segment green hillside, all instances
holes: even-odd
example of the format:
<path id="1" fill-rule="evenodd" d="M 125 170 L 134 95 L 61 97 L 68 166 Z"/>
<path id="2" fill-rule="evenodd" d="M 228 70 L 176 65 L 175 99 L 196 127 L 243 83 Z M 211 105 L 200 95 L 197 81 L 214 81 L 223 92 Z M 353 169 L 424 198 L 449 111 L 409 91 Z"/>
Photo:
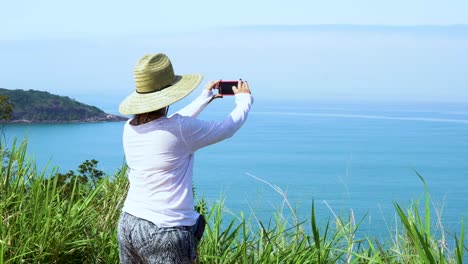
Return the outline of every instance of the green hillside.
<path id="1" fill-rule="evenodd" d="M 9 100 L 13 105 L 13 109 L 11 119 L 6 122 L 51 123 L 86 122 L 121 121 L 127 119 L 124 117 L 108 114 L 96 107 L 84 104 L 76 101 L 68 97 L 55 95 L 45 91 L 29 90 L 12 90 L 0 88 L 0 95 L 7 96 Z"/>

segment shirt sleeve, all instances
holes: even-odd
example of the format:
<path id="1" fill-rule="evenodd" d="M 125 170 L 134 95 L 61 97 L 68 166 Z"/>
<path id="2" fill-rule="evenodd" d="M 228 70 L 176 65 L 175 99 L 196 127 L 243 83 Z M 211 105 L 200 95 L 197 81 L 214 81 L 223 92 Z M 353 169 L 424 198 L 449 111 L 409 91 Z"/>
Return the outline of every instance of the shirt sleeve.
<path id="1" fill-rule="evenodd" d="M 181 124 L 181 134 L 189 151 L 194 152 L 198 149 L 218 142 L 231 137 L 237 132 L 244 123 L 247 117 L 254 99 L 250 94 L 243 93 L 236 95 L 236 107 L 223 121 L 205 121 L 193 118 L 183 118 Z"/>
<path id="2" fill-rule="evenodd" d="M 213 95 L 213 91 L 204 89 L 200 95 L 193 101 L 188 105 L 175 113 L 176 114 L 178 114 L 182 116 L 191 117 L 197 117 L 204 109 L 207 106 Z"/>

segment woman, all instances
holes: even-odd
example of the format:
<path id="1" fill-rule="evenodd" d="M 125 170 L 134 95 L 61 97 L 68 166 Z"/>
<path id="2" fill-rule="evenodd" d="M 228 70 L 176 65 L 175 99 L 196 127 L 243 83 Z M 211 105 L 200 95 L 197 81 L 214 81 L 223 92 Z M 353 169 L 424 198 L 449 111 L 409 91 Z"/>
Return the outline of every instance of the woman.
<path id="1" fill-rule="evenodd" d="M 136 64 L 134 72 L 136 90 L 121 103 L 119 110 L 122 114 L 133 114 L 134 118 L 124 125 L 123 144 L 127 164 L 130 186 L 118 227 L 119 251 L 121 263 L 191 263 L 195 256 L 197 241 L 193 232 L 200 215 L 194 210 L 194 201 L 192 193 L 192 181 L 194 154 L 196 150 L 231 137 L 245 122 L 253 100 L 247 82 L 239 81 L 237 87 L 232 87 L 236 98 L 236 108 L 221 122 L 207 122 L 196 118 L 211 100 L 220 97 L 212 93 L 218 82 L 211 82 L 193 102 L 175 114 L 167 116 L 169 105 L 187 96 L 198 86 L 202 78 L 200 74 L 175 75 L 169 58 L 165 54 L 144 55 Z"/>

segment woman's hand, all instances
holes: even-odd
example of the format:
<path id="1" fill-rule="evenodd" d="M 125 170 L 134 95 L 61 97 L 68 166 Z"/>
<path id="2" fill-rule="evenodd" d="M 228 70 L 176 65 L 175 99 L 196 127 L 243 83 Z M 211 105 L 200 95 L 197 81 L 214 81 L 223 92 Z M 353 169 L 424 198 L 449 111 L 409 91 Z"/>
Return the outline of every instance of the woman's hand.
<path id="1" fill-rule="evenodd" d="M 216 89 L 217 85 L 220 82 L 218 81 L 212 81 L 206 85 L 205 89 L 210 91 L 214 89 Z"/>
<path id="2" fill-rule="evenodd" d="M 232 87 L 234 94 L 246 93 L 251 94 L 251 92 L 249 88 L 248 82 L 246 81 L 239 80 L 238 83 L 237 87 L 235 86 Z"/>
<path id="3" fill-rule="evenodd" d="M 211 91 L 214 89 L 216 89 L 219 82 L 220 81 L 212 81 L 206 85 L 205 89 Z M 219 98 L 223 98 L 223 96 L 219 94 L 214 94 L 216 95 L 213 95 L 209 102 L 210 103 L 215 99 Z"/>

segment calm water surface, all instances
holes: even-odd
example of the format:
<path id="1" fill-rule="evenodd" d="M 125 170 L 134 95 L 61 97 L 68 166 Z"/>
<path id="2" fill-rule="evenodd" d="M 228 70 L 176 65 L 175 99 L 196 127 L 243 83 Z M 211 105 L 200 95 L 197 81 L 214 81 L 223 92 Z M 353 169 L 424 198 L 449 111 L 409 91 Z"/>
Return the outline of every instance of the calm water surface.
<path id="1" fill-rule="evenodd" d="M 263 105 L 255 104 L 247 123 L 233 138 L 201 150 L 197 154 L 194 181 L 199 195 L 213 202 L 223 196 L 227 208 L 235 213 L 242 211 L 266 221 L 272 217 L 274 212 L 283 208 L 286 215 L 290 212 L 283 202 L 283 198 L 267 184 L 255 178 L 257 177 L 281 188 L 295 208 L 300 219 L 307 219 L 314 200 L 319 221 L 324 223 L 335 214 L 346 218 L 352 208 L 357 221 L 366 217 L 359 230 L 381 236 L 389 235 L 386 226 L 395 226 L 395 213 L 393 202 L 406 206 L 415 200 L 423 197 L 424 187 L 417 174 L 421 174 L 427 183 L 432 197 L 432 204 L 440 211 L 445 229 L 459 233 L 461 221 L 468 211 L 468 107 L 448 105 L 331 105 L 319 104 Z M 98 123 L 94 124 L 27 125 L 6 125 L 4 135 L 10 143 L 15 138 L 28 137 L 29 153 L 42 168 L 47 164 L 56 165 L 62 171 L 75 170 L 85 159 L 98 159 L 100 168 L 111 174 L 121 167 L 124 161 L 121 139 L 123 123 Z M 227 113 L 227 108 L 218 103 L 201 116 L 206 119 L 220 119 Z"/>

